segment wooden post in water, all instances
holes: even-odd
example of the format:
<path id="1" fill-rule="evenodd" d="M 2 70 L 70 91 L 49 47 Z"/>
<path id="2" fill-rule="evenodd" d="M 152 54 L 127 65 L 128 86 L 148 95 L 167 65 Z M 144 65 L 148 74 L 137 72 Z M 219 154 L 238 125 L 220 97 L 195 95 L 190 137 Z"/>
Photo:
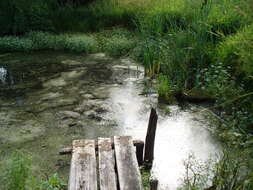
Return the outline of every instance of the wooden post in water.
<path id="1" fill-rule="evenodd" d="M 148 127 L 146 136 L 145 145 L 144 163 L 144 165 L 145 167 L 150 169 L 152 166 L 153 161 L 154 157 L 154 149 L 155 137 L 157 124 L 158 116 L 155 109 L 153 107 L 151 110 Z"/>
<path id="2" fill-rule="evenodd" d="M 156 179 L 150 179 L 150 190 L 157 190 L 158 188 L 158 180 Z"/>
<path id="3" fill-rule="evenodd" d="M 144 146 L 144 142 L 139 140 L 136 140 L 134 143 L 135 148 L 136 146 L 136 155 L 139 167 L 140 166 L 144 165 L 143 164 L 143 154 Z"/>

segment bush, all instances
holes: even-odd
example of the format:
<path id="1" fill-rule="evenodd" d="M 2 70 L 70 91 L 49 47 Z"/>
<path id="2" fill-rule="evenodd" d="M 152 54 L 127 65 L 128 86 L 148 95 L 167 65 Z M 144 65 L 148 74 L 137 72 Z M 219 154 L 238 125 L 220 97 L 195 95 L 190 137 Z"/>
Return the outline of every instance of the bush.
<path id="1" fill-rule="evenodd" d="M 33 48 L 33 43 L 31 39 L 27 39 L 18 37 L 4 37 L 0 38 L 0 52 L 20 52 L 18 51 L 24 52 L 31 51 Z"/>
<path id="2" fill-rule="evenodd" d="M 32 44 L 32 49 L 35 50 L 39 50 L 54 49 L 56 42 L 56 36 L 46 32 L 35 32 L 33 31 L 28 33 L 23 37 L 30 40 L 31 40 L 33 45 Z"/>
<path id="3" fill-rule="evenodd" d="M 220 62 L 216 63 L 212 63 L 209 67 L 204 69 L 200 71 L 200 81 L 201 81 L 200 85 L 202 89 L 206 91 L 212 96 L 217 98 L 219 102 L 220 103 L 224 102 L 227 100 L 232 99 L 236 97 L 241 93 L 242 89 L 237 86 L 233 78 L 230 73 L 231 67 L 227 66 L 224 66 L 224 64 Z"/>
<path id="4" fill-rule="evenodd" d="M 121 56 L 125 55 L 130 52 L 129 51 L 133 49 L 136 43 L 133 39 L 127 39 L 126 37 L 120 36 L 114 36 L 105 41 L 104 51 L 108 53 L 109 55 L 114 56 Z"/>
<path id="5" fill-rule="evenodd" d="M 61 35 L 57 40 L 57 42 L 55 42 L 59 45 L 61 43 L 57 43 L 58 41 L 63 42 L 62 47 L 56 45 L 56 49 L 60 49 L 62 48 L 65 50 L 66 50 L 79 53 L 83 52 L 84 53 L 90 53 L 95 52 L 95 51 L 97 48 L 97 44 L 96 40 L 88 36 L 83 35 L 78 36 L 72 35 L 74 36 L 68 35 Z M 60 39 L 63 38 L 64 40 Z"/>
<path id="6" fill-rule="evenodd" d="M 24 52 L 36 50 L 64 50 L 79 53 L 91 53 L 96 51 L 97 49 L 97 43 L 95 39 L 89 36 L 85 35 L 72 35 L 68 34 L 56 35 L 48 33 L 42 32 L 31 32 L 26 35 L 22 37 L 4 37 L 0 38 L 0 52 Z"/>
<path id="7" fill-rule="evenodd" d="M 233 35 L 227 38 L 218 46 L 217 53 L 218 54 L 217 59 L 222 62 L 233 67 L 234 71 L 234 73 L 238 76 L 242 76 L 249 79 L 253 76 L 253 56 L 252 58 L 253 52 L 253 24 L 247 26 Z"/>
<path id="8" fill-rule="evenodd" d="M 95 34 L 95 37 L 98 43 L 99 51 L 103 51 L 112 56 L 118 57 L 119 56 L 124 56 L 130 53 L 131 50 L 137 45 L 138 39 L 134 36 L 133 32 L 131 32 L 125 29 L 121 28 L 113 28 L 109 30 L 104 30 L 100 32 Z"/>

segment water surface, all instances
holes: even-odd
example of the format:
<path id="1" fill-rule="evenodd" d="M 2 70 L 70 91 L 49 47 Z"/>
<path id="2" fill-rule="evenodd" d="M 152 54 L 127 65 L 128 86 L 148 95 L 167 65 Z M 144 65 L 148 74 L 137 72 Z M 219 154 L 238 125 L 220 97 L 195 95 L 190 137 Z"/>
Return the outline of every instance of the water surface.
<path id="1" fill-rule="evenodd" d="M 157 94 L 142 95 L 146 81 L 143 75 L 143 69 L 130 59 L 113 59 L 102 54 L 88 55 L 75 55 L 63 53 L 56 53 L 42 52 L 31 55 L 17 54 L 1 57 L 0 62 L 0 144 L 1 155 L 0 159 L 1 163 L 9 158 L 11 151 L 23 151 L 32 157 L 34 170 L 39 175 L 44 176 L 57 172 L 67 180 L 69 170 L 70 156 L 59 156 L 58 151 L 63 147 L 69 146 L 74 139 L 85 138 L 94 139 L 101 136 L 108 137 L 115 135 L 130 135 L 138 139 L 145 139 L 149 114 L 151 107 L 156 107 L 159 117 L 156 136 L 154 165 L 152 171 L 154 177 L 158 178 L 160 185 L 160 189 L 169 190 L 175 190 L 179 185 L 184 173 L 184 167 L 183 162 L 190 154 L 194 154 L 197 159 L 206 160 L 211 156 L 219 153 L 220 146 L 207 129 L 209 124 L 199 111 L 202 107 L 189 105 L 187 109 L 183 109 L 175 105 L 171 106 L 157 104 Z M 11 77 L 12 83 L 5 82 Z"/>

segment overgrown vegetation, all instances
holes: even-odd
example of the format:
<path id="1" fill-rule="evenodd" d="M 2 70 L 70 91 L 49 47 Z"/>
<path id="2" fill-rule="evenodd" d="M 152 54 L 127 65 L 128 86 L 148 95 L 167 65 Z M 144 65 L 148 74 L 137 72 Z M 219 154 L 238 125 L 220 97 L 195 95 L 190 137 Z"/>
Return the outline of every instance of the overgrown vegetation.
<path id="1" fill-rule="evenodd" d="M 149 190 L 150 188 L 150 176 L 151 178 L 150 170 L 145 168 L 141 168 L 140 172 L 141 170 L 142 181 L 144 189 L 145 190 Z"/>
<path id="2" fill-rule="evenodd" d="M 90 53 L 103 51 L 113 56 L 130 56 L 144 64 L 146 75 L 152 79 L 158 79 L 158 90 L 160 99 L 170 103 L 174 102 L 174 94 L 191 90 L 202 91 L 215 98 L 216 102 L 212 109 L 226 124 L 217 128 L 221 137 L 230 141 L 239 141 L 239 146 L 246 144 L 252 148 L 253 122 L 253 26 L 253 0 L 159 0 L 155 1 L 147 0 L 113 0 L 93 1 L 89 3 L 64 3 L 60 0 L 10 0 L 8 1 L 0 1 L 0 52 L 42 50 L 46 49 L 70 51 L 80 53 Z M 225 177 L 219 174 L 220 178 Z"/>
<path id="3" fill-rule="evenodd" d="M 61 180 L 57 174 L 55 174 L 45 179 L 37 179 L 39 178 L 33 176 L 31 169 L 31 162 L 30 158 L 29 158 L 23 154 L 18 152 L 14 152 L 8 161 L 5 166 L 0 167 L 1 168 L 0 181 L 0 189 L 9 190 L 62 190 L 66 189 L 66 184 Z"/>
<path id="4" fill-rule="evenodd" d="M 181 190 L 233 190 L 251 190 L 253 187 L 253 176 L 251 172 L 252 166 L 248 157 L 249 152 L 235 152 L 233 149 L 231 153 L 227 150 L 225 150 L 219 161 L 211 160 L 206 161 L 208 162 L 201 162 L 195 159 L 194 155 L 190 155 L 188 159 L 184 161 L 186 171 L 180 188 L 177 189 Z"/>

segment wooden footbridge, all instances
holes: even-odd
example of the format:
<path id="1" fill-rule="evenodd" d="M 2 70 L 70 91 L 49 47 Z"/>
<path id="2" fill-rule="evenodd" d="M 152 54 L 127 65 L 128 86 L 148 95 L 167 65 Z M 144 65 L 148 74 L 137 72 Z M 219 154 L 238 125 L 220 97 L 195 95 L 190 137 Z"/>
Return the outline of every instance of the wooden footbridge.
<path id="1" fill-rule="evenodd" d="M 147 134 L 145 143 L 139 140 L 134 140 L 129 136 L 115 136 L 111 138 L 98 138 L 98 140 L 73 140 L 72 147 L 63 149 L 59 154 L 65 154 L 72 153 L 68 190 L 143 190 L 143 186 L 140 173 L 139 166 L 144 166 L 149 168 L 152 166 L 154 150 L 155 132 L 156 131 L 157 117 L 156 111 L 152 108 L 150 116 Z M 157 190 L 158 180 L 150 180 L 151 190 Z M 144 151 L 144 157 L 142 156 Z"/>

